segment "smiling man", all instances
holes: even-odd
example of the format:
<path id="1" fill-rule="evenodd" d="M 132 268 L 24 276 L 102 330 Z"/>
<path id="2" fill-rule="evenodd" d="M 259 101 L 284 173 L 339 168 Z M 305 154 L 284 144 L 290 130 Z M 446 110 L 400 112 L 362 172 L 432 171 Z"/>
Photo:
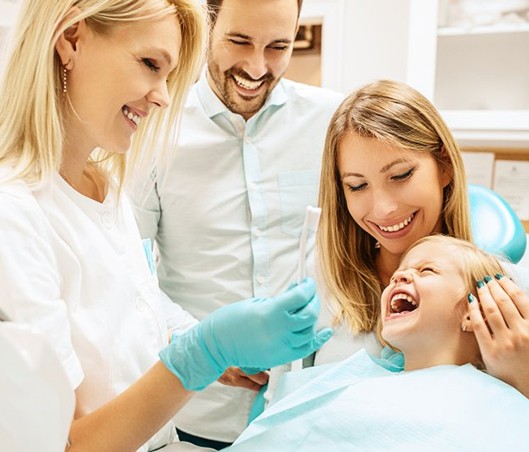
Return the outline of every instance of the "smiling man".
<path id="1" fill-rule="evenodd" d="M 138 219 L 143 237 L 155 239 L 159 252 L 157 271 L 161 287 L 173 300 L 199 319 L 221 306 L 252 297 L 267 297 L 283 291 L 295 280 L 300 233 L 307 205 L 316 205 L 321 157 L 328 122 L 343 97 L 337 93 L 283 79 L 292 54 L 302 0 L 209 0 L 210 36 L 206 71 L 191 91 L 182 115 L 179 134 L 173 150 L 157 167 L 152 184 L 144 184 L 135 195 Z M 267 380 L 267 374 L 248 375 L 239 369 L 230 369 L 216 384 L 196 396 L 176 419 L 182 439 L 210 447 L 219 448 L 231 443 L 247 424 L 249 412 L 258 390 Z"/>
<path id="2" fill-rule="evenodd" d="M 284 74 L 290 61 L 298 18 L 298 3 L 294 1 L 274 1 L 278 8 L 274 11 L 264 1 L 258 1 L 250 7 L 244 0 L 229 0 L 228 2 L 216 1 L 208 2 L 212 9 L 211 17 L 212 25 L 208 58 L 208 69 L 207 80 L 216 95 L 232 112 L 241 115 L 246 121 L 259 111 Z M 270 19 L 267 27 L 258 26 L 268 17 Z M 254 25 L 262 29 L 255 30 Z"/>

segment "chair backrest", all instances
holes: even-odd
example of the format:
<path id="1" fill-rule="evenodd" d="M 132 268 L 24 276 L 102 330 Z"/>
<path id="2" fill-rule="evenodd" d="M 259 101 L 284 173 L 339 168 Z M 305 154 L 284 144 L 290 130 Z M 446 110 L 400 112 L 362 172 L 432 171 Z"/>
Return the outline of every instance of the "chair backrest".
<path id="1" fill-rule="evenodd" d="M 524 226 L 510 205 L 498 193 L 479 185 L 469 184 L 469 198 L 471 214 L 471 225 L 475 244 L 488 252 L 501 255 L 514 263 L 519 262 L 525 253 L 527 242 Z"/>

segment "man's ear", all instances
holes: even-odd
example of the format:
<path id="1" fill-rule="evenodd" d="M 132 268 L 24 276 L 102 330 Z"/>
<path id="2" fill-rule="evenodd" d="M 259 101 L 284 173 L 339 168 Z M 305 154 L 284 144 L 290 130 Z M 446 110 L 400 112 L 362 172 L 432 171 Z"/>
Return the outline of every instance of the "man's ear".
<path id="1" fill-rule="evenodd" d="M 70 70 L 73 68 L 75 59 L 77 55 L 79 40 L 83 33 L 85 33 L 87 28 L 85 20 L 84 19 L 74 23 L 64 30 L 59 37 L 55 46 L 56 51 L 59 56 L 61 63 L 66 69 Z M 58 28 L 62 28 L 64 24 L 80 13 L 80 9 L 74 6 L 61 21 Z"/>

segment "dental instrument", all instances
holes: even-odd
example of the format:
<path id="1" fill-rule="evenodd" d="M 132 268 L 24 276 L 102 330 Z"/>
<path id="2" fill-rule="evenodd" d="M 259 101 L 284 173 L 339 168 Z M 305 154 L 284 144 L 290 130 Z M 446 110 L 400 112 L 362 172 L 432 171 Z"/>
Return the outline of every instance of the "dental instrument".
<path id="1" fill-rule="evenodd" d="M 300 238 L 298 260 L 298 264 L 296 282 L 299 284 L 307 275 L 307 263 L 308 257 L 314 249 L 315 241 L 315 234 L 316 234 L 321 214 L 321 208 L 311 206 L 307 206 L 303 225 Z M 291 363 L 290 370 L 294 371 L 302 369 L 304 360 L 300 359 Z"/>

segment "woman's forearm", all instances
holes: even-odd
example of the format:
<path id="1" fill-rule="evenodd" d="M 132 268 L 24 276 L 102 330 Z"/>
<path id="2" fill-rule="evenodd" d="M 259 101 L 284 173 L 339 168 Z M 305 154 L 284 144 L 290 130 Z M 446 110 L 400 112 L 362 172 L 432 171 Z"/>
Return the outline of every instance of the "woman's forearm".
<path id="1" fill-rule="evenodd" d="M 143 377 L 116 398 L 89 414 L 73 421 L 69 437 L 70 446 L 67 450 L 72 452 L 83 451 L 135 451 L 151 438 L 154 434 L 168 422 L 172 417 L 189 399 L 193 393 L 185 389 L 179 379 L 164 366 L 161 362 L 157 362 Z"/>

